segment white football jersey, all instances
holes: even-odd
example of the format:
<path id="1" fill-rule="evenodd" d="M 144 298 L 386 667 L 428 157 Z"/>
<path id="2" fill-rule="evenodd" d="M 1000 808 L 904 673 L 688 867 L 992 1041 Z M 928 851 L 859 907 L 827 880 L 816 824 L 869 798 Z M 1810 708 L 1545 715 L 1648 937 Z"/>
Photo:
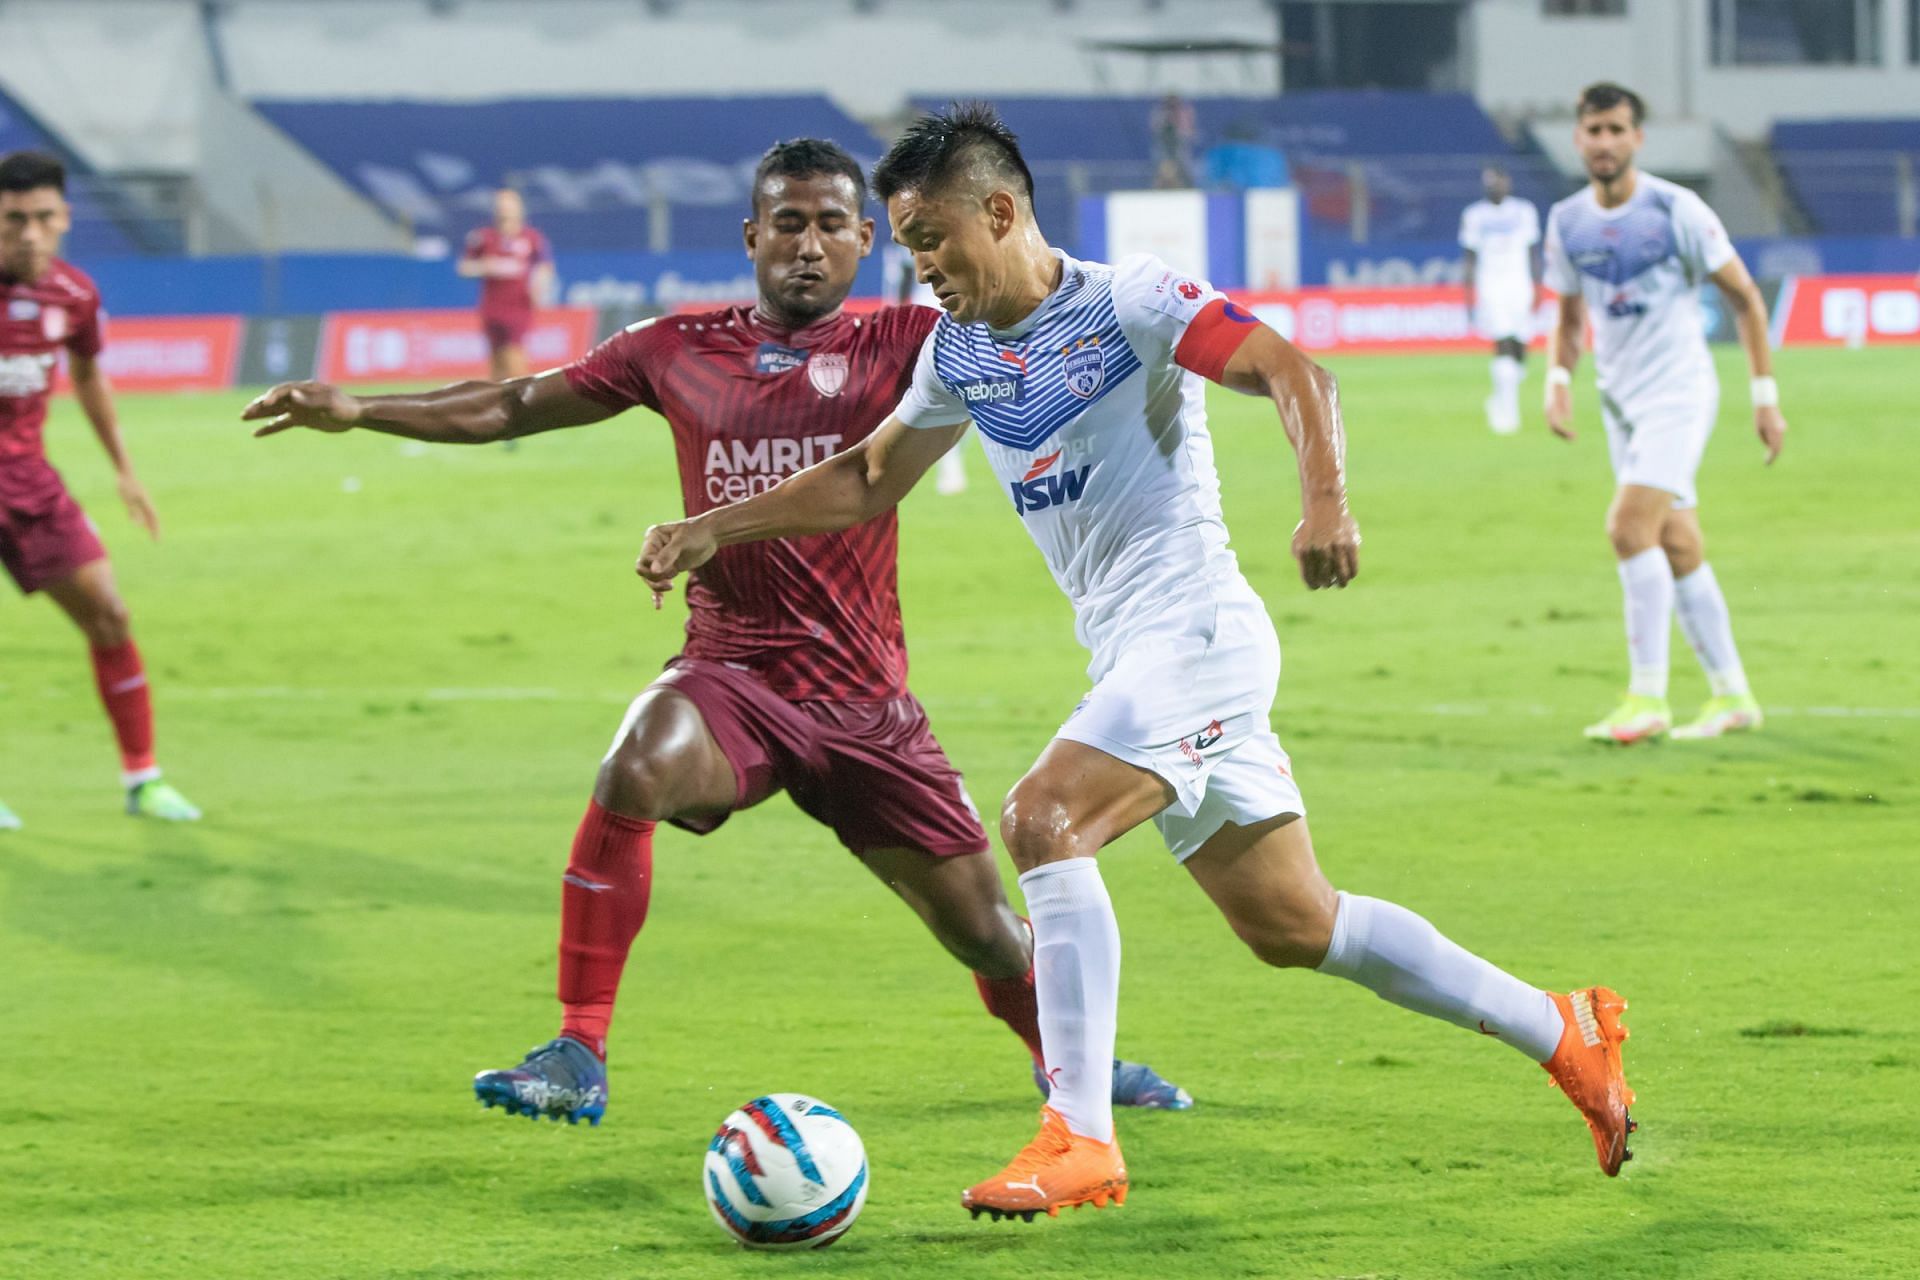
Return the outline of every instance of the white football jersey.
<path id="1" fill-rule="evenodd" d="M 1649 408 L 1702 397 L 1713 384 L 1714 373 L 1698 291 L 1703 279 L 1737 257 L 1719 219 L 1696 194 L 1666 180 L 1640 172 L 1633 195 L 1617 209 L 1602 209 L 1589 187 L 1555 204 L 1550 210 L 1545 249 L 1545 282 L 1564 297 L 1577 289 L 1585 299 L 1594 332 L 1594 352 L 1599 387 L 1629 423 Z"/>
<path id="2" fill-rule="evenodd" d="M 1191 320 L 1221 294 L 1203 282 L 1178 275 L 1152 255 L 1134 255 L 1114 265 L 1080 262 L 1054 249 L 1064 268 L 1059 286 L 1035 311 L 1009 331 L 942 319 L 921 349 L 911 387 L 895 413 L 907 426 L 932 428 L 972 420 L 994 469 L 1059 585 L 1075 605 L 1078 639 L 1094 654 L 1088 673 L 1098 682 L 1126 642 L 1158 630 L 1191 630 L 1193 610 L 1228 601 L 1257 600 L 1230 550 L 1204 408 L 1204 379 L 1176 365 L 1172 354 Z M 1234 321 L 1258 323 L 1234 307 Z"/>
<path id="3" fill-rule="evenodd" d="M 1474 286 L 1477 292 L 1524 292 L 1531 298 L 1533 282 L 1531 248 L 1542 239 L 1538 211 L 1531 202 L 1511 195 L 1497 204 L 1484 199 L 1471 204 L 1463 211 L 1458 242 L 1476 255 Z"/>

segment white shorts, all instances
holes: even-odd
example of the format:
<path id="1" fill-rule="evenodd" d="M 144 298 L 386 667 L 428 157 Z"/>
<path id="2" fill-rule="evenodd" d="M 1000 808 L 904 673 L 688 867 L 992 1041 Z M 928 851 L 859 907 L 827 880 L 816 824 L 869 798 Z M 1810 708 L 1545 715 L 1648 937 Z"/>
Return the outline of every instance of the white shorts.
<path id="1" fill-rule="evenodd" d="M 1477 332 L 1490 341 L 1513 340 L 1525 343 L 1531 340 L 1533 320 L 1533 289 L 1530 283 L 1525 289 L 1499 288 L 1477 291 L 1474 321 Z"/>
<path id="2" fill-rule="evenodd" d="M 1717 384 L 1683 398 L 1634 407 L 1630 414 L 1603 395 L 1602 415 L 1617 484 L 1644 486 L 1673 494 L 1677 511 L 1697 507 L 1696 475 L 1717 417 L 1719 393 Z"/>
<path id="3" fill-rule="evenodd" d="M 1175 792 L 1174 802 L 1154 819 L 1170 851 L 1183 862 L 1225 824 L 1254 824 L 1282 814 L 1306 814 L 1288 757 L 1270 728 L 1269 715 L 1278 684 L 1281 652 L 1271 622 L 1256 597 L 1197 608 L 1184 606 L 1180 614 L 1190 625 L 1145 633 L 1121 646 L 1116 661 L 1058 731 L 1057 737 L 1079 742 L 1161 776 Z"/>

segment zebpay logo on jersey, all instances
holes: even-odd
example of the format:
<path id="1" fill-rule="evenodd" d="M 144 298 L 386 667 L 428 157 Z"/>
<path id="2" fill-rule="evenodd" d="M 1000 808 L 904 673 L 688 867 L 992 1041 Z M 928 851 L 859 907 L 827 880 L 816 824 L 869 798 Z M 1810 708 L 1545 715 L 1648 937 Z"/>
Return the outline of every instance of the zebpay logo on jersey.
<path id="1" fill-rule="evenodd" d="M 836 454 L 843 436 L 834 434 L 801 438 L 715 439 L 709 443 L 705 461 L 705 494 L 710 502 L 723 505 L 740 501 L 769 489 L 787 476 Z"/>
<path id="2" fill-rule="evenodd" d="M 952 390 L 965 404 L 1020 404 L 1024 398 L 1024 380 L 1019 378 L 1001 378 L 997 379 L 978 379 L 952 384 Z"/>

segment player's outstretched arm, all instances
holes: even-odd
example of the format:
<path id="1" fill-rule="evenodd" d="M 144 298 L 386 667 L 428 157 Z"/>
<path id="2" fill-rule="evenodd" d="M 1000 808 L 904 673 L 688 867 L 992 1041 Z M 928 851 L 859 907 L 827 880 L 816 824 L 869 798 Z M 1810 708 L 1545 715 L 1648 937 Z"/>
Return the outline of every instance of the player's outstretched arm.
<path id="1" fill-rule="evenodd" d="M 429 442 L 479 444 L 598 422 L 617 412 L 574 391 L 558 371 L 496 383 L 479 381 L 461 383 L 419 394 L 358 397 L 323 382 L 282 383 L 258 397 L 243 410 L 242 420 L 265 422 L 253 434 L 260 438 L 298 427 L 335 433 L 357 428 Z"/>
<path id="2" fill-rule="evenodd" d="M 110 383 L 97 358 L 69 350 L 69 371 L 75 395 L 115 469 L 117 488 L 131 518 L 157 540 L 160 532 L 158 515 L 126 452 L 119 427 Z"/>
<path id="3" fill-rule="evenodd" d="M 1779 408 L 1778 388 L 1772 373 L 1768 319 L 1764 300 L 1741 259 L 1736 256 L 1708 277 L 1718 287 L 1732 314 L 1739 337 L 1748 357 L 1756 433 L 1766 449 L 1766 463 L 1771 466 L 1782 450 L 1787 424 Z"/>
<path id="4" fill-rule="evenodd" d="M 1547 424 L 1555 435 L 1570 441 L 1577 437 L 1572 425 L 1571 383 L 1572 373 L 1577 366 L 1585 331 L 1585 301 L 1578 292 L 1561 293 L 1558 301 L 1557 322 L 1549 334 L 1548 359 L 1544 408 Z"/>
<path id="5" fill-rule="evenodd" d="M 892 508 L 959 438 L 968 425 L 965 421 L 949 427 L 913 428 L 891 416 L 868 437 L 840 453 L 795 474 L 754 497 L 688 519 L 649 527 L 635 570 L 652 590 L 656 608 L 678 575 L 702 566 L 722 545 L 833 532 L 865 522 Z"/>
<path id="6" fill-rule="evenodd" d="M 1258 324 L 1227 362 L 1219 381 L 1230 389 L 1273 399 L 1297 456 L 1301 479 L 1302 519 L 1294 534 L 1292 550 L 1308 588 L 1343 587 L 1358 574 L 1359 529 L 1348 509 L 1345 476 L 1345 441 L 1335 378 L 1275 332 Z"/>

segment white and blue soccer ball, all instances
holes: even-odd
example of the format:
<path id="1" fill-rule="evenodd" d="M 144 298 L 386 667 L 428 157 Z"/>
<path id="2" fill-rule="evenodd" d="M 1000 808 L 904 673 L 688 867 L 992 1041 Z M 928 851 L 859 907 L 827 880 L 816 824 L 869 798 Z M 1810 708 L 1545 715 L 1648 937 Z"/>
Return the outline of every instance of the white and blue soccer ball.
<path id="1" fill-rule="evenodd" d="M 793 1093 L 776 1093 L 754 1099 L 730 1114 L 718 1129 L 706 1153 L 702 1173 L 703 1190 L 712 1215 L 737 1241 L 748 1248 L 778 1250 L 824 1247 L 843 1235 L 858 1217 L 868 1196 L 869 1171 L 861 1139 L 840 1113 L 817 1099 Z"/>

